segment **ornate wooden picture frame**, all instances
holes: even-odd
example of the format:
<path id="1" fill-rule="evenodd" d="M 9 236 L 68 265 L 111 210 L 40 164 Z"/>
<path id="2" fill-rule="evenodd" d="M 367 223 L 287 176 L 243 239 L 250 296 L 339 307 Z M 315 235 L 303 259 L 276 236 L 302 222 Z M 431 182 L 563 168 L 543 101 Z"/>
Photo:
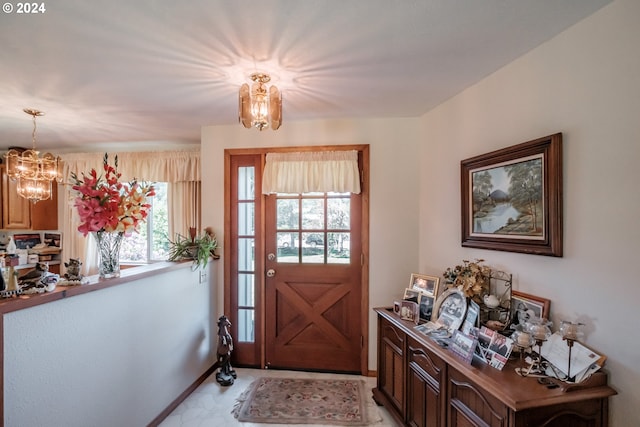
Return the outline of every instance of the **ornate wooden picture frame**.
<path id="1" fill-rule="evenodd" d="M 562 234 L 562 134 L 558 133 L 460 161 L 461 162 L 462 230 L 462 246 L 469 247 L 561 257 L 563 253 Z"/>

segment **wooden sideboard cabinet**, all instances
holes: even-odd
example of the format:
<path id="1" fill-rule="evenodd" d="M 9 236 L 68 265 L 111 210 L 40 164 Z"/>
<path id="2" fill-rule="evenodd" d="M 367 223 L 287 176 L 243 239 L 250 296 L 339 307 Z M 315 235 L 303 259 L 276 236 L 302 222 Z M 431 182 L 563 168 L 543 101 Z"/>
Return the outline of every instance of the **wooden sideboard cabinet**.
<path id="1" fill-rule="evenodd" d="M 33 204 L 26 199 L 17 194 L 17 183 L 10 180 L 5 172 L 4 165 L 0 167 L 2 178 L 1 198 L 2 202 L 2 229 L 39 230 L 58 230 L 58 199 L 57 195 L 58 185 L 55 181 L 52 184 L 52 195 L 50 199 Z"/>
<path id="2" fill-rule="evenodd" d="M 560 388 L 550 389 L 538 383 L 537 378 L 523 377 L 516 374 L 514 369 L 519 362 L 511 361 L 501 371 L 475 360 L 470 366 L 447 349 L 443 349 L 428 337 L 416 331 L 412 322 L 403 321 L 389 308 L 376 308 L 378 323 L 378 352 L 377 385 L 373 392 L 377 404 L 384 405 L 399 422 L 406 426 L 447 427 L 604 427 L 608 426 L 608 398 L 617 393 L 606 384 L 606 373 L 597 373 L 598 381 L 592 381 L 593 386 L 564 391 Z"/>

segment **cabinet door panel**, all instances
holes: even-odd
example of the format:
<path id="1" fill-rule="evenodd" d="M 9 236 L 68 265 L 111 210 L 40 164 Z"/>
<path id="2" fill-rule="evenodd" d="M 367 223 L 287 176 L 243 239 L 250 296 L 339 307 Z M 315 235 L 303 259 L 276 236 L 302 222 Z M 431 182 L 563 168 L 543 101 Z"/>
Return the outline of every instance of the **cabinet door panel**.
<path id="1" fill-rule="evenodd" d="M 391 403 L 395 406 L 397 411 L 404 417 L 405 411 L 405 392 L 404 344 L 406 340 L 405 335 L 386 321 L 381 321 L 379 325 L 379 334 L 380 336 L 378 384 L 379 389 L 385 394 Z"/>
<path id="2" fill-rule="evenodd" d="M 444 397 L 445 393 L 442 387 L 446 383 L 445 379 L 446 371 L 446 363 L 413 338 L 408 337 L 408 354 L 409 366 L 407 404 L 407 418 L 410 425 L 415 426 L 442 426 L 445 414 Z"/>
<path id="3" fill-rule="evenodd" d="M 3 229 L 31 229 L 30 216 L 30 202 L 26 199 L 18 195 L 17 190 L 17 183 L 10 180 L 2 169 L 2 197 Z"/>
<path id="4" fill-rule="evenodd" d="M 31 228 L 34 230 L 58 230 L 58 206 L 57 202 L 58 184 L 54 182 L 52 185 L 52 194 L 50 198 L 44 201 L 37 202 L 31 206 Z"/>
<path id="5" fill-rule="evenodd" d="M 449 414 L 451 426 L 465 426 L 469 425 L 487 427 L 506 427 L 508 423 L 509 410 L 506 406 L 496 399 L 490 396 L 479 387 L 457 371 L 450 367 L 449 372 L 448 395 L 449 393 Z"/>

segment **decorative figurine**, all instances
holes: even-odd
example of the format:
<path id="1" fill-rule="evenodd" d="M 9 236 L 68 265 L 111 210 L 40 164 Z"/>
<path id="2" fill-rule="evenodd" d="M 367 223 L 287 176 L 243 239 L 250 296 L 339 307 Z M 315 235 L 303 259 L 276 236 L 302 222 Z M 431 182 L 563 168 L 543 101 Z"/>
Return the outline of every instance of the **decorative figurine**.
<path id="1" fill-rule="evenodd" d="M 51 292 L 55 289 L 59 279 L 59 275 L 55 274 L 49 273 L 49 267 L 48 263 L 36 263 L 35 269 L 30 271 L 22 276 L 18 278 L 20 290 L 22 294 L 34 294 L 47 292 Z"/>
<path id="2" fill-rule="evenodd" d="M 216 365 L 220 370 L 216 375 L 216 379 L 221 386 L 229 386 L 233 384 L 237 375 L 231 366 L 230 360 L 233 347 L 233 341 L 228 329 L 231 325 L 231 323 L 226 316 L 222 315 L 218 321 L 218 337 L 217 358 Z"/>
<path id="3" fill-rule="evenodd" d="M 25 274 L 18 277 L 18 285 L 22 287 L 27 287 L 32 286 L 36 284 L 48 273 L 49 269 L 49 265 L 47 263 L 43 263 L 37 262 L 34 269 L 29 271 Z"/>
<path id="4" fill-rule="evenodd" d="M 65 261 L 64 265 L 66 269 L 64 276 L 67 281 L 79 281 L 82 279 L 82 275 L 80 272 L 80 267 L 82 266 L 82 262 L 78 259 L 71 258 L 68 263 Z"/>
<path id="5" fill-rule="evenodd" d="M 206 234 L 208 235 L 211 240 L 217 242 L 217 239 L 212 227 L 209 226 L 204 229 Z M 217 247 L 217 243 L 215 248 L 211 250 L 211 255 L 214 260 L 220 259 L 220 255 L 216 254 L 215 251 Z"/>

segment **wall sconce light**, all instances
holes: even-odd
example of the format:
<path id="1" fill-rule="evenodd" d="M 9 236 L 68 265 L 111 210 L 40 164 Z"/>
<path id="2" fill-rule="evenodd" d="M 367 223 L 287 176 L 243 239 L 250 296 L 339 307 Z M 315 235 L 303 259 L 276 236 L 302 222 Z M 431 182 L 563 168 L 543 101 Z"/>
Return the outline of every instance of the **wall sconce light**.
<path id="1" fill-rule="evenodd" d="M 282 94 L 275 85 L 268 86 L 267 83 L 271 82 L 271 77 L 265 73 L 254 73 L 250 77 L 253 82 L 250 88 L 249 83 L 244 83 L 241 87 L 239 93 L 239 122 L 246 128 L 254 127 L 261 131 L 266 128 L 271 127 L 271 129 L 276 130 L 282 125 Z"/>

